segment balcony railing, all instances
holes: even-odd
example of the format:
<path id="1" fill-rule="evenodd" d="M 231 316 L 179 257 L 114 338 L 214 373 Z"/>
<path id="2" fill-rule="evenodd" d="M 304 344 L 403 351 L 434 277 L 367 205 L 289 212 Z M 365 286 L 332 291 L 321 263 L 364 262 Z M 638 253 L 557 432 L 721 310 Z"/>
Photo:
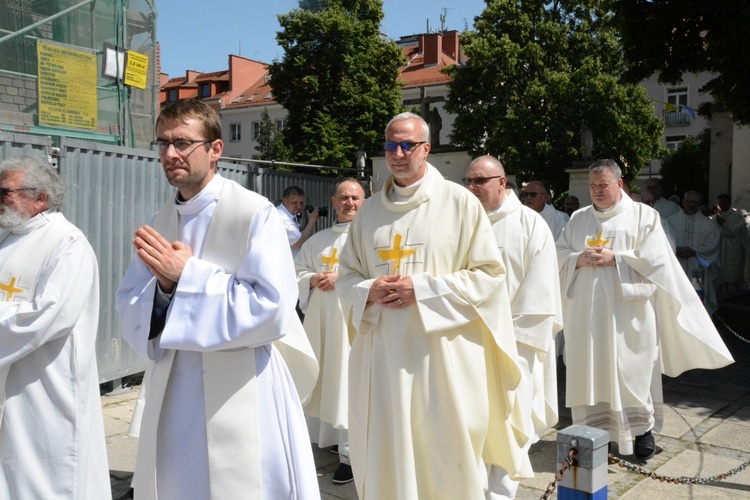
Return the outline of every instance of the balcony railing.
<path id="1" fill-rule="evenodd" d="M 690 116 L 688 113 L 679 111 L 668 111 L 664 110 L 663 113 L 663 119 L 666 126 L 676 126 L 689 125 L 690 121 Z"/>

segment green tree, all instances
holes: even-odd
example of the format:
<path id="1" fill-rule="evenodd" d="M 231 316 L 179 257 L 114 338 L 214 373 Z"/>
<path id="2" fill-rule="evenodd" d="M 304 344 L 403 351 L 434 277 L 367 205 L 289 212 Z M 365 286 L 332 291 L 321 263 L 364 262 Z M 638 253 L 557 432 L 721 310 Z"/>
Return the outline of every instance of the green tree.
<path id="1" fill-rule="evenodd" d="M 662 189 L 666 197 L 670 194 L 677 194 L 681 199 L 687 190 L 696 190 L 702 193 L 705 201 L 708 194 L 707 189 L 709 184 L 710 148 L 711 133 L 710 128 L 706 128 L 696 136 L 691 135 L 680 142 L 678 149 L 663 159 L 660 173 L 662 177 Z"/>
<path id="2" fill-rule="evenodd" d="M 277 33 L 277 41 L 284 50 L 283 59 L 270 65 L 271 84 L 275 98 L 288 111 L 287 126 L 284 132 L 285 142 L 290 149 L 290 157 L 299 162 L 349 168 L 355 164 L 359 148 L 370 153 L 380 150 L 383 129 L 391 117 L 400 111 L 401 89 L 399 67 L 406 63 L 402 52 L 394 42 L 384 40 L 380 34 L 380 24 L 383 17 L 382 0 L 306 0 L 300 2 L 300 7 L 278 17 L 282 30 Z"/>
<path id="3" fill-rule="evenodd" d="M 750 1 L 741 0 L 616 0 L 625 57 L 633 64 L 627 76 L 632 81 L 639 81 L 657 72 L 661 82 L 674 84 L 680 81 L 684 72 L 710 72 L 716 75 L 700 90 L 710 93 L 721 108 L 731 111 L 733 120 L 741 124 L 750 125 L 750 72 L 750 53 L 745 35 L 750 23 Z"/>
<path id="4" fill-rule="evenodd" d="M 256 149 L 260 154 L 259 159 L 266 160 L 287 161 L 288 157 L 288 152 L 283 140 L 283 134 L 277 128 L 271 119 L 265 107 L 261 115 L 261 121 L 259 133 L 257 139 L 258 145 Z"/>
<path id="5" fill-rule="evenodd" d="M 652 104 L 641 85 L 622 84 L 620 78 L 624 70 L 620 43 L 612 22 L 613 14 L 609 1 L 492 0 L 475 22 L 475 29 L 462 34 L 462 44 L 469 62 L 446 70 L 453 78 L 445 109 L 457 115 L 452 136 L 453 143 L 464 146 L 474 155 L 489 154 L 501 157 L 510 173 L 518 174 L 520 180 L 547 179 L 558 192 L 566 191 L 568 182 L 565 169 L 571 167 L 573 161 L 581 158 L 582 132 L 587 129 L 591 131 L 594 141 L 592 153 L 595 158 L 615 158 L 623 169 L 624 178 L 629 181 L 655 157 L 659 156 L 663 125 L 654 113 Z"/>

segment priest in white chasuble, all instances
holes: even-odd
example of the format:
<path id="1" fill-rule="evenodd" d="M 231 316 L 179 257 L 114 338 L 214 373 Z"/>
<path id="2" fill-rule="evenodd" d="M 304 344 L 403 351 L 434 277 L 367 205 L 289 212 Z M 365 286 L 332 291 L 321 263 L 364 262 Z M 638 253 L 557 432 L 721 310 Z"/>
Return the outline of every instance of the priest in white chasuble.
<path id="1" fill-rule="evenodd" d="M 96 358 L 96 339 L 99 316 L 99 277 L 96 257 L 84 234 L 57 211 L 65 199 L 65 185 L 55 169 L 41 158 L 16 157 L 5 160 L 0 167 L 0 332 L 0 499 L 63 499 L 68 500 L 111 499 L 111 493 Z"/>
<path id="2" fill-rule="evenodd" d="M 533 476 L 524 446 L 533 431 L 525 428 L 524 409 L 519 406 L 516 392 L 520 376 L 504 266 L 486 214 L 478 200 L 465 189 L 445 179 L 427 160 L 430 149 L 428 124 L 416 114 L 406 113 L 394 117 L 385 130 L 386 161 L 391 174 L 382 191 L 365 201 L 350 228 L 349 237 L 340 257 L 337 290 L 357 332 L 352 344 L 349 368 L 349 429 L 351 460 L 359 498 L 403 499 L 426 498 L 484 499 L 487 489 L 487 464 L 499 464 L 515 478 Z"/>
<path id="3" fill-rule="evenodd" d="M 544 219 L 535 210 L 523 205 L 511 190 L 506 190 L 505 170 L 501 162 L 492 156 L 486 155 L 474 159 L 467 169 L 464 184 L 479 199 L 488 215 L 507 270 L 507 283 L 522 376 L 519 393 L 536 440 L 554 426 L 558 420 L 558 402 L 555 336 L 562 328 L 562 315 L 559 283 L 557 279 L 558 266 L 554 239 Z M 489 473 L 490 498 L 514 498 L 519 483 L 510 479 L 501 467 L 492 467 Z"/>
<path id="4" fill-rule="evenodd" d="M 268 200 L 217 174 L 217 164 L 223 149 L 220 118 L 215 110 L 199 100 L 183 99 L 163 109 L 156 123 L 156 142 L 165 174 L 177 192 L 156 215 L 149 226 L 137 228 L 133 242 L 137 252 L 117 292 L 117 307 L 122 320 L 123 336 L 139 355 L 153 361 L 139 435 L 139 446 L 133 483 L 136 499 L 319 498 L 319 488 L 302 406 L 289 372 L 309 368 L 306 378 L 315 381 L 317 365 L 311 352 L 308 365 L 302 348 L 309 345 L 294 312 L 297 290 L 288 242 L 278 212 Z M 279 351 L 283 347 L 299 353 L 298 362 L 288 368 Z"/>
<path id="5" fill-rule="evenodd" d="M 353 479 L 349 457 L 348 426 L 348 366 L 350 346 L 350 323 L 342 308 L 336 289 L 340 255 L 348 236 L 349 227 L 365 197 L 363 188 L 356 179 L 349 177 L 337 181 L 331 201 L 336 217 L 336 225 L 315 234 L 303 244 L 295 259 L 299 292 L 299 307 L 305 314 L 303 325 L 320 366 L 320 374 L 310 399 L 304 406 L 312 441 L 320 447 L 337 446 L 340 464 L 332 479 L 334 483 L 343 484 Z"/>
<path id="6" fill-rule="evenodd" d="M 682 203 L 682 210 L 672 215 L 667 219 L 667 223 L 674 233 L 677 257 L 684 272 L 689 279 L 697 278 L 701 287 L 704 305 L 710 316 L 718 307 L 718 302 L 716 286 L 720 273 L 721 230 L 718 225 L 699 210 L 702 196 L 699 192 L 693 190 L 685 192 Z"/>
<path id="7" fill-rule="evenodd" d="M 622 183 L 620 167 L 612 160 L 598 160 L 589 167 L 589 188 L 593 204 L 575 213 L 557 241 L 564 323 L 566 369 L 566 403 L 572 410 L 573 423 L 606 429 L 622 455 L 635 454 L 638 459 L 646 460 L 654 454 L 656 447 L 652 431 L 659 431 L 663 422 L 661 373 L 674 377 L 685 371 L 696 368 L 714 369 L 730 364 L 733 360 L 672 251 L 661 224 L 659 213 L 645 204 L 633 202 L 621 189 Z"/>

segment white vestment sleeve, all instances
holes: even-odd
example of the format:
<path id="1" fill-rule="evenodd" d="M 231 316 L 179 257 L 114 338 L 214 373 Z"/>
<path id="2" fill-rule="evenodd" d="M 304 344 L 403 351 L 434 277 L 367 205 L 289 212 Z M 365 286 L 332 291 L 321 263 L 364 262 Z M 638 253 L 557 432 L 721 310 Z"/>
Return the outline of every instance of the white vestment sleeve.
<path id="1" fill-rule="evenodd" d="M 622 295 L 624 300 L 632 300 L 650 297 L 656 290 L 657 286 L 628 265 L 624 260 L 617 258 L 617 269 L 620 282 Z"/>
<path id="2" fill-rule="evenodd" d="M 436 277 L 425 274 L 412 275 L 412 278 L 417 307 L 426 333 L 446 330 L 465 325 L 476 319 L 478 315 L 473 305 L 455 293 L 441 276 Z M 469 271 L 460 271 L 465 274 Z"/>
<path id="3" fill-rule="evenodd" d="M 554 339 L 554 335 L 556 329 L 554 316 L 539 314 L 534 315 L 528 314 L 513 316 L 514 331 L 516 335 L 516 341 L 539 353 L 545 353 L 549 351 L 550 345 Z"/>
<path id="4" fill-rule="evenodd" d="M 288 254 L 284 230 L 274 207 L 268 204 L 259 208 L 253 218 L 250 229 L 248 251 L 235 277 L 218 266 L 194 257 L 188 260 L 178 284 L 160 340 L 161 348 L 197 351 L 210 351 L 244 347 L 256 347 L 268 344 L 286 334 L 297 299 L 294 270 L 290 259 L 278 257 Z"/>
<path id="5" fill-rule="evenodd" d="M 34 298 L 30 301 L 10 302 L 0 300 L 0 333 L 2 337 L 0 344 L 0 367 L 9 366 L 49 341 L 68 335 L 79 321 L 82 314 L 86 308 L 92 287 L 98 287 L 96 259 L 83 234 L 73 234 L 62 239 L 50 253 L 50 256 L 39 276 Z"/>
<path id="6" fill-rule="evenodd" d="M 131 262 L 121 284 L 116 293 L 116 308 L 120 315 L 123 337 L 139 356 L 155 361 L 159 359 L 163 353 L 162 349 L 158 347 L 158 339 L 149 340 L 149 336 L 156 284 L 156 279 L 146 267 L 139 258 L 135 257 Z"/>

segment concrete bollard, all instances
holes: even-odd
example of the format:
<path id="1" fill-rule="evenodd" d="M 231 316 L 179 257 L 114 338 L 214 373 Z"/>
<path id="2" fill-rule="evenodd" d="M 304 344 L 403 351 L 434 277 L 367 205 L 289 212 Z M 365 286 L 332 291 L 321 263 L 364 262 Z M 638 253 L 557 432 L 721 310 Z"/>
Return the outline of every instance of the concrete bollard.
<path id="1" fill-rule="evenodd" d="M 575 448 L 577 452 L 573 458 L 573 465 L 564 474 L 562 479 L 557 486 L 557 499 L 562 500 L 599 500 L 607 498 L 608 452 L 609 432 L 588 426 L 574 425 L 557 432 L 557 464 L 559 470 L 569 455 L 571 448 Z"/>

